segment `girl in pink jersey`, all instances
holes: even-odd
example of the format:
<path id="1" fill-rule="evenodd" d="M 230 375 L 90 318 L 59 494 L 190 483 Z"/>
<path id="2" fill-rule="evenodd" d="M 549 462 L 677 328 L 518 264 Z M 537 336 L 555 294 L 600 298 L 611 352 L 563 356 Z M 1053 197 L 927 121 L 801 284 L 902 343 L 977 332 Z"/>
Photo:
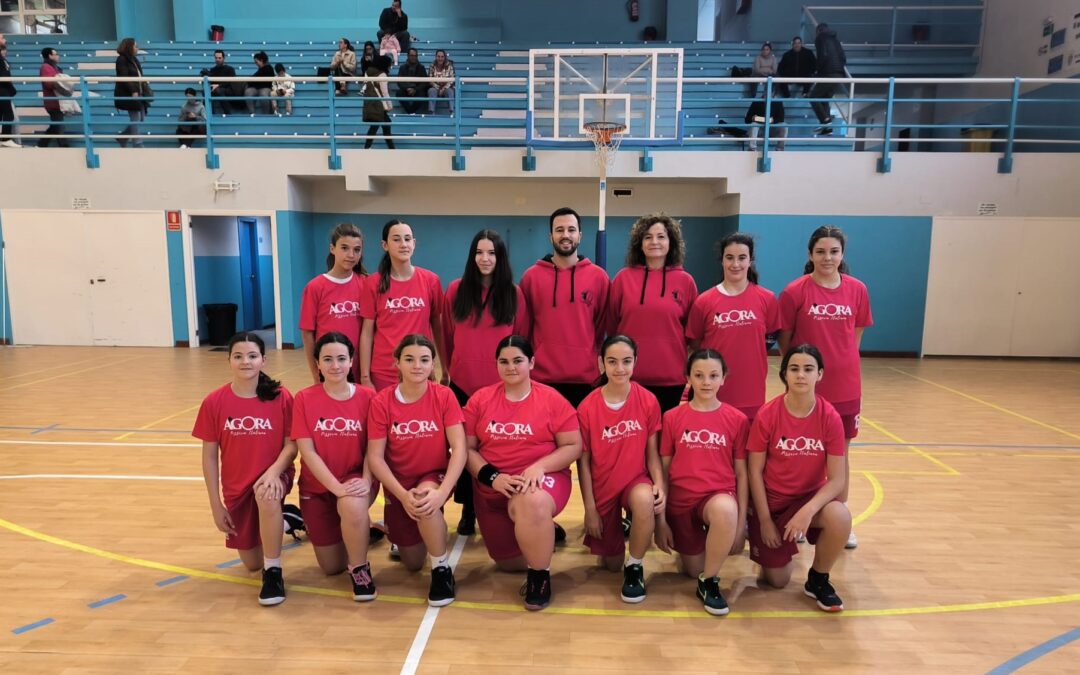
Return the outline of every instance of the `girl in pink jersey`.
<path id="1" fill-rule="evenodd" d="M 750 518 L 751 559 L 762 565 L 762 579 L 775 588 L 783 588 L 790 580 L 793 567 L 792 558 L 798 551 L 797 542 L 804 537 L 815 546 L 814 558 L 803 590 L 825 612 L 840 612 L 844 605 L 829 581 L 829 573 L 843 550 L 851 528 L 851 514 L 840 499 L 846 480 L 844 469 L 846 454 L 842 421 L 833 406 L 815 391 L 817 383 L 824 380 L 823 356 L 815 346 L 804 344 L 786 350 L 780 366 L 780 377 L 787 391 L 764 405 L 753 425 L 748 446 L 750 487 L 753 500 Z"/>
<path id="2" fill-rule="evenodd" d="M 368 411 L 374 393 L 351 382 L 354 354 L 354 347 L 345 335 L 331 331 L 315 342 L 314 349 L 322 382 L 298 392 L 294 406 L 292 432 L 301 453 L 300 502 L 308 534 L 320 567 L 327 575 L 335 575 L 347 570 L 351 577 L 354 601 L 371 601 L 377 596 L 368 558 L 370 520 L 368 512 L 379 490 L 365 462 Z"/>
<path id="3" fill-rule="evenodd" d="M 626 265 L 616 276 L 612 283 L 608 304 L 610 333 L 628 335 L 638 343 L 649 358 L 641 361 L 635 369 L 635 380 L 654 394 L 664 412 L 678 405 L 686 385 L 683 370 L 687 353 L 684 336 L 687 320 L 698 293 L 694 278 L 682 268 L 685 250 L 680 223 L 666 214 L 660 213 L 642 216 L 631 229 Z"/>
<path id="4" fill-rule="evenodd" d="M 251 571 L 263 569 L 259 604 L 266 606 L 281 604 L 285 598 L 281 558 L 283 527 L 282 504 L 293 483 L 296 446 L 288 437 L 293 399 L 288 391 L 262 371 L 266 361 L 264 341 L 253 333 L 238 333 L 230 339 L 228 347 L 232 381 L 209 394 L 202 403 L 191 435 L 202 441 L 202 467 L 215 526 L 226 535 L 226 547 L 237 550 L 244 565 Z"/>
<path id="5" fill-rule="evenodd" d="M 578 417 L 584 445 L 579 465 L 579 479 L 585 510 L 585 543 L 607 569 L 615 571 L 623 570 L 622 601 L 637 604 L 645 599 L 643 559 L 653 537 L 656 515 L 662 513 L 666 504 L 662 466 L 658 452 L 661 413 L 656 397 L 641 385 L 631 381 L 637 359 L 637 346 L 629 336 L 613 335 L 602 344 L 599 358 L 602 374 L 599 388 L 593 390 L 578 407 Z M 623 508 L 630 512 L 629 557 L 624 560 L 626 545 L 620 520 Z"/>
<path id="6" fill-rule="evenodd" d="M 723 276 L 722 282 L 701 294 L 694 303 L 686 327 L 686 337 L 692 350 L 707 348 L 720 352 L 728 363 L 738 364 L 726 378 L 717 396 L 720 401 L 736 407 L 746 415 L 751 422 L 765 400 L 768 369 L 766 338 L 779 329 L 779 306 L 772 292 L 758 285 L 758 274 L 754 264 L 754 239 L 746 233 L 736 232 L 725 237 L 718 245 Z"/>
<path id="7" fill-rule="evenodd" d="M 379 264 L 378 271 L 365 279 L 360 311 L 363 321 L 359 346 L 360 384 L 378 391 L 397 384 L 398 372 L 393 353 L 398 343 L 407 335 L 417 333 L 432 339 L 441 351 L 443 338 L 442 321 L 443 290 L 438 276 L 427 270 L 413 265 L 411 261 L 416 245 L 411 226 L 397 219 L 388 222 L 382 229 L 382 247 L 385 252 Z"/>
<path id="8" fill-rule="evenodd" d="M 411 571 L 421 570 L 425 557 L 430 559 L 432 575 L 428 597 L 429 605 L 435 607 L 451 604 L 455 597 L 455 583 L 447 547 L 447 529 L 442 510 L 464 468 L 467 457 L 462 411 L 452 391 L 447 387 L 434 382 L 435 346 L 426 336 L 415 334 L 405 337 L 394 352 L 401 378 L 397 387 L 388 387 L 377 394 L 368 416 L 368 463 L 374 475 L 386 488 L 385 518 L 390 539 L 399 547 L 401 561 Z"/>
<path id="9" fill-rule="evenodd" d="M 554 388 L 531 380 L 530 374 L 535 364 L 532 344 L 524 337 L 512 335 L 500 341 L 495 352 L 501 382 L 481 388 L 470 399 L 464 410 L 469 472 L 475 477 L 474 498 L 477 518 L 487 550 L 499 569 L 506 571 L 527 571 L 527 579 L 521 590 L 527 610 L 541 610 L 551 602 L 550 566 L 555 540 L 554 518 L 567 504 L 572 488 L 569 466 L 581 456 L 582 443 L 576 412 Z"/>
<path id="10" fill-rule="evenodd" d="M 358 345 L 361 325 L 360 304 L 364 278 L 366 274 L 363 264 L 363 236 L 359 229 L 351 223 L 341 223 L 330 234 L 330 250 L 326 258 L 327 272 L 314 278 L 306 285 L 301 299 L 300 324 L 304 352 L 314 384 L 320 384 L 320 374 L 314 354 L 315 340 L 330 332 L 338 332 L 347 336 L 353 345 Z M 354 379 L 358 374 L 358 363 L 354 367 Z"/>
<path id="11" fill-rule="evenodd" d="M 783 354 L 791 344 L 814 344 L 831 366 L 829 377 L 822 380 L 818 393 L 835 407 L 843 422 L 846 444 L 857 435 L 861 400 L 861 381 L 859 347 L 864 329 L 873 324 L 867 287 L 860 281 L 849 275 L 844 256 L 846 237 L 839 228 L 827 225 L 815 229 L 808 243 L 808 260 L 802 277 L 790 283 L 780 295 L 781 330 L 778 342 Z M 857 547 L 857 539 L 852 531 L 847 544 L 848 549 Z M 846 480 L 841 498 L 847 503 L 849 486 Z M 850 467 L 845 465 L 845 476 L 850 477 Z"/>
<path id="12" fill-rule="evenodd" d="M 448 364 L 450 383 L 460 405 L 464 406 L 471 395 L 481 387 L 499 382 L 499 375 L 491 356 L 501 338 L 514 334 L 526 334 L 529 329 L 528 309 L 522 291 L 514 283 L 507 247 L 497 232 L 485 229 L 478 232 L 472 240 L 462 277 L 451 283 L 445 296 L 443 324 L 446 331 L 444 362 Z M 472 497 L 472 478 L 464 471 L 454 491 L 454 500 L 462 506 L 462 515 L 457 527 L 458 534 L 468 536 L 475 533 L 475 516 Z"/>
<path id="13" fill-rule="evenodd" d="M 664 413 L 660 452 L 667 486 L 667 511 L 657 516 L 656 544 L 664 552 L 678 551 L 680 571 L 697 579 L 697 593 L 706 612 L 718 616 L 726 615 L 730 609 L 720 589 L 720 570 L 725 559 L 743 549 L 748 493 L 746 474 L 746 443 L 748 424 L 746 416 L 733 406 L 719 402 L 717 394 L 727 374 L 727 365 L 719 352 L 701 348 L 690 355 L 685 370 L 693 395 L 691 402 Z"/>

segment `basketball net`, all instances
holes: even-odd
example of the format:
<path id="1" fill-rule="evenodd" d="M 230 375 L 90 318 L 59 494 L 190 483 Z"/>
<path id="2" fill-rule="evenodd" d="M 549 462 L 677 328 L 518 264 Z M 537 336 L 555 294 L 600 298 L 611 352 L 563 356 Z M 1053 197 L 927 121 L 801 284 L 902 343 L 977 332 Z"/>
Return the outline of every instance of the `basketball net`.
<path id="1" fill-rule="evenodd" d="M 596 251 L 596 262 L 602 268 L 606 268 L 606 183 L 608 171 L 612 166 L 626 128 L 625 124 L 603 121 L 587 122 L 583 125 L 586 132 L 593 141 L 600 173 L 599 180 L 599 196 L 598 225 Z"/>

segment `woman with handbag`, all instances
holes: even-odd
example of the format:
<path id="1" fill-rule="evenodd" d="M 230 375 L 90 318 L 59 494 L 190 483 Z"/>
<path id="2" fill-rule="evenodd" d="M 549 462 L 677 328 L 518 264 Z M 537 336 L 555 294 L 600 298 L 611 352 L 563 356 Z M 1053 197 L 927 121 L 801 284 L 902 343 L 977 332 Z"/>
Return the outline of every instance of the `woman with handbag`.
<path id="1" fill-rule="evenodd" d="M 139 134 L 139 124 L 145 119 L 153 94 L 149 84 L 143 81 L 117 81 L 114 91 L 114 104 L 117 109 L 128 112 L 129 124 L 121 132 L 118 142 L 121 147 L 127 147 L 129 140 L 133 147 L 144 147 Z M 134 78 L 143 76 L 141 65 L 137 57 L 138 47 L 134 38 L 123 38 L 117 48 L 116 77 Z"/>
<path id="2" fill-rule="evenodd" d="M 368 78 L 376 78 L 365 83 L 363 91 L 364 100 L 363 107 L 363 121 L 370 123 L 367 133 L 368 138 L 365 142 L 365 149 L 371 148 L 380 126 L 388 148 L 395 149 L 391 134 L 389 111 L 392 107 L 387 86 L 387 74 L 391 61 L 389 57 L 379 55 L 374 58 L 371 65 L 364 73 Z"/>

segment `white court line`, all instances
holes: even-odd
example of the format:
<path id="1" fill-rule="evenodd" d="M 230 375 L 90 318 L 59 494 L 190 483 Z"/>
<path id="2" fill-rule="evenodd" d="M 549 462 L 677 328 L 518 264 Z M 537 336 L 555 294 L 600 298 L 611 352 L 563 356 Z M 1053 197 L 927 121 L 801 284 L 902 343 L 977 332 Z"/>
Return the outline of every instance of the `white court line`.
<path id="1" fill-rule="evenodd" d="M 404 664 L 400 672 L 404 675 L 414 675 L 418 667 L 435 622 L 441 608 L 428 606 L 411 646 Z M 449 564 L 451 571 L 455 569 L 468 537 L 458 535 L 450 555 Z"/>
<path id="2" fill-rule="evenodd" d="M 0 444 L 15 445 L 34 445 L 57 446 L 91 446 L 114 447 L 201 447 L 201 444 L 167 443 L 138 443 L 116 442 L 88 442 L 66 441 L 36 441 L 0 440 Z"/>
<path id="3" fill-rule="evenodd" d="M 90 474 L 25 474 L 21 475 L 0 475 L 0 480 L 27 479 L 104 479 L 127 480 L 148 480 L 171 481 L 202 481 L 203 477 L 179 476 L 164 476 L 130 475 Z"/>

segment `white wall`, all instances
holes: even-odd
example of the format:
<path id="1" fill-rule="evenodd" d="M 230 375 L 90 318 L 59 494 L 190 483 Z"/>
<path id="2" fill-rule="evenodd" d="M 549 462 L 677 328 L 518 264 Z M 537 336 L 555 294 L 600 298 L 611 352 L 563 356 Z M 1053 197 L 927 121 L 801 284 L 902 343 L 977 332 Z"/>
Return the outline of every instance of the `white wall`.
<path id="1" fill-rule="evenodd" d="M 237 221 L 236 216 L 192 216 L 191 221 L 193 236 L 192 249 L 196 257 L 207 256 L 238 256 L 239 248 Z"/>
<path id="2" fill-rule="evenodd" d="M 1080 13 L 1080 2 L 1073 0 L 985 0 L 984 21 L 981 58 L 977 72 L 977 77 L 1047 77 L 1047 61 L 1052 56 L 1064 54 L 1065 69 L 1053 76 L 1072 76 L 1080 74 L 1080 40 L 1076 37 L 1080 32 L 1080 28 L 1073 28 L 1074 14 Z M 1066 28 L 1066 40 L 1065 45 L 1040 55 L 1040 46 L 1049 45 L 1050 39 L 1042 35 L 1044 19 L 1052 19 L 1056 30 Z M 1069 54 L 1074 55 L 1073 64 L 1069 64 Z"/>

